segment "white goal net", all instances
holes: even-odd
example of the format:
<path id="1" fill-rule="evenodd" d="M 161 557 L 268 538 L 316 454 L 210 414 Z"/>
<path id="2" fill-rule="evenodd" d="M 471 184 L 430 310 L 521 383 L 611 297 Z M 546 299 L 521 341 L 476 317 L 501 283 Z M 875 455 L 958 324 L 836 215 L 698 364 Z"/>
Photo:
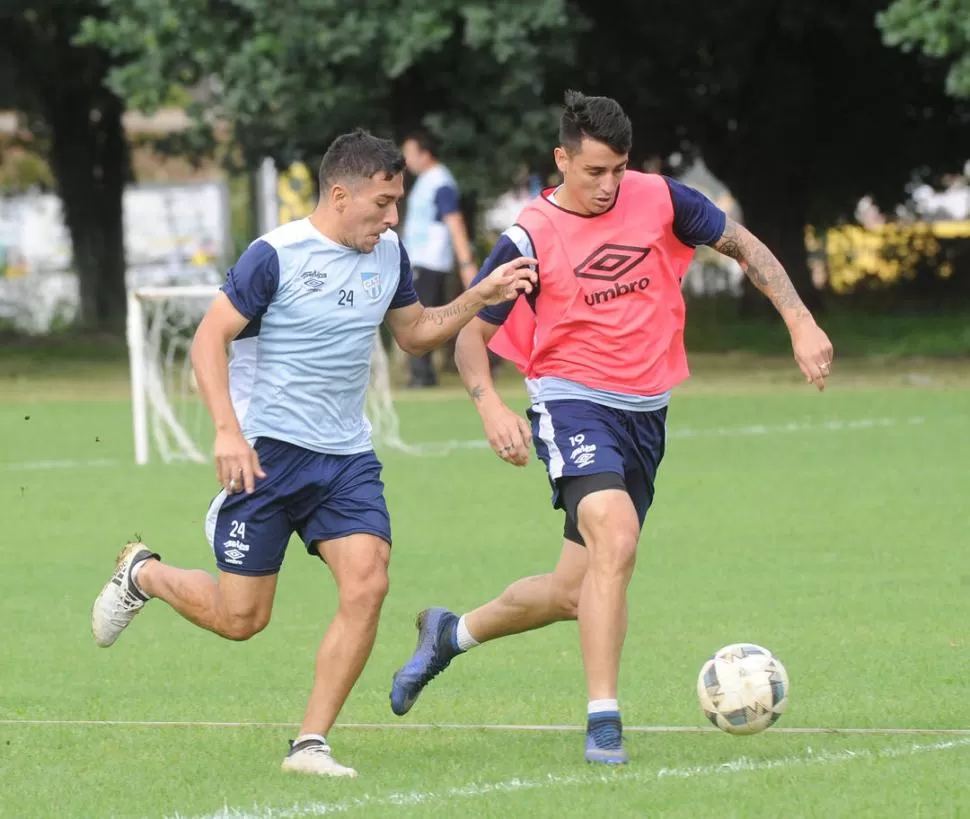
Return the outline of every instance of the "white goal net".
<path id="1" fill-rule="evenodd" d="M 132 393 L 135 459 L 138 464 L 148 463 L 152 450 L 166 463 L 176 461 L 206 462 L 210 460 L 213 435 L 209 418 L 196 388 L 189 353 L 194 332 L 219 288 L 213 285 L 145 287 L 129 291 L 127 327 Z M 378 333 L 373 353 L 371 381 L 365 410 L 372 426 L 375 444 L 411 452 L 419 449 L 405 444 L 399 436 L 399 422 L 391 397 L 388 360 Z"/>

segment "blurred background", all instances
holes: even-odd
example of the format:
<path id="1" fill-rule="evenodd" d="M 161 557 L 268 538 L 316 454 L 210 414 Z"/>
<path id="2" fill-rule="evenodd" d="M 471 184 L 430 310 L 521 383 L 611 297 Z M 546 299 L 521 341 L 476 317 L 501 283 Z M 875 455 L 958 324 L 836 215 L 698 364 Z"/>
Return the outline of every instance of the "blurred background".
<path id="1" fill-rule="evenodd" d="M 634 120 L 633 168 L 663 172 L 695 186 L 766 240 L 836 345 L 836 367 L 823 396 L 803 383 L 783 324 L 732 262 L 702 248 L 685 280 L 691 379 L 675 396 L 657 502 L 645 528 L 631 595 L 622 697 L 632 723 L 685 733 L 630 734 L 636 769 L 609 782 L 610 816 L 961 816 L 970 804 L 965 737 L 938 742 L 890 733 L 970 731 L 968 566 L 967 444 L 970 432 L 970 0 L 274 0 L 0 0 L 0 623 L 0 816 L 316 816 L 360 808 L 369 816 L 600 816 L 605 780 L 577 771 L 580 733 L 388 730 L 387 684 L 412 644 L 415 611 L 439 603 L 467 612 L 517 577 L 546 571 L 561 545 L 562 517 L 552 510 L 542 463 L 512 471 L 490 452 L 446 350 L 419 367 L 386 342 L 376 347 L 369 405 L 395 527 L 393 579 L 374 653 L 336 729 L 339 754 L 361 770 L 359 784 L 281 781 L 277 759 L 304 704 L 311 657 L 335 594 L 294 543 L 285 565 L 271 630 L 241 650 L 153 606 L 110 653 L 89 638 L 90 606 L 120 545 L 137 533 L 175 565 L 211 566 L 202 523 L 216 485 L 210 464 L 212 431 L 185 355 L 199 318 L 239 253 L 259 234 L 314 207 L 318 161 L 333 137 L 360 125 L 399 143 L 411 162 L 401 235 L 430 213 L 457 243 L 449 258 L 427 258 L 419 281 L 439 300 L 458 294 L 470 270 L 456 266 L 466 234 L 477 264 L 531 196 L 555 180 L 552 153 L 565 89 L 615 97 Z M 574 628 L 564 626 L 474 652 L 423 697 L 415 719 L 438 725 L 581 725 L 585 695 Z M 793 709 L 776 728 L 746 743 L 695 732 L 706 723 L 694 692 L 699 666 L 717 647 L 742 640 L 767 646 L 783 658 L 793 683 Z M 498 389 L 520 411 L 528 399 L 514 369 L 497 366 Z"/>
<path id="2" fill-rule="evenodd" d="M 966 316 L 970 314 L 970 15 L 967 3 L 871 0 L 839 4 L 752 0 L 700 5 L 666 0 L 293 0 L 284 4 L 251 0 L 5 0 L 0 7 L 0 335 L 22 347 L 83 336 L 108 346 L 124 331 L 127 290 L 144 286 L 219 282 L 242 249 L 268 226 L 305 215 L 316 202 L 316 163 L 333 136 L 360 125 L 400 142 L 419 128 L 435 141 L 437 158 L 453 173 L 477 263 L 527 200 L 554 179 L 552 158 L 559 104 L 566 88 L 616 97 L 634 120 L 633 167 L 664 172 L 692 184 L 761 236 L 779 255 L 806 301 L 826 315 L 841 354 L 953 355 L 970 353 Z M 703 249 L 684 285 L 692 304 L 689 341 L 694 351 L 786 352 L 786 340 L 735 264 Z M 457 270 L 445 279 L 448 296 L 462 287 Z M 408 377 L 398 355 L 391 381 Z M 436 366 L 449 370 L 447 351 Z"/>

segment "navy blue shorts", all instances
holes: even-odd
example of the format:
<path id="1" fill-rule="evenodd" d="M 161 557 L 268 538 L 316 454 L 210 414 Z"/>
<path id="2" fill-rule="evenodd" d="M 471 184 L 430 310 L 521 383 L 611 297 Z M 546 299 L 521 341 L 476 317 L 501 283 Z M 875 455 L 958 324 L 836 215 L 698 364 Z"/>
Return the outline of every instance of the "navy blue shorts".
<path id="1" fill-rule="evenodd" d="M 381 478 L 382 465 L 372 451 L 351 455 L 320 454 L 289 443 L 267 438 L 257 438 L 254 445 L 266 478 L 257 480 L 254 493 L 219 494 L 213 501 L 206 518 L 206 533 L 220 569 L 229 573 L 256 576 L 276 574 L 280 569 L 288 542 L 293 532 L 298 532 L 310 555 L 317 555 L 313 543 L 360 533 L 371 534 L 391 543 L 390 521 Z"/>
<path id="2" fill-rule="evenodd" d="M 571 521 L 562 496 L 562 482 L 571 478 L 612 472 L 620 477 L 635 506 L 642 527 L 653 499 L 656 475 L 665 451 L 666 439 L 666 407 L 654 411 L 638 412 L 616 409 L 586 400 L 557 400 L 536 404 L 528 410 L 536 453 L 546 466 L 552 489 L 553 507 L 567 511 L 566 536 L 581 543 L 575 521 Z"/>

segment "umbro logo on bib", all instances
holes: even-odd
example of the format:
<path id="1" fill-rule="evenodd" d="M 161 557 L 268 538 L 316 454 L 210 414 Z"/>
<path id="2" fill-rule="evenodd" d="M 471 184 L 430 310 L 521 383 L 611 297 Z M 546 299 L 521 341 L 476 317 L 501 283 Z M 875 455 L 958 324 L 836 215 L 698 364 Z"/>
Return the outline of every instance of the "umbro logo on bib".
<path id="1" fill-rule="evenodd" d="M 577 277 L 612 282 L 616 281 L 639 265 L 651 253 L 651 248 L 645 247 L 627 246 L 607 243 L 600 246 L 575 268 L 574 272 Z"/>
<path id="2" fill-rule="evenodd" d="M 602 245 L 573 270 L 577 278 L 582 278 L 613 283 L 610 287 L 601 290 L 584 293 L 584 300 L 587 305 L 594 306 L 628 294 L 646 290 L 650 283 L 650 278 L 646 276 L 627 282 L 618 282 L 619 279 L 632 271 L 646 259 L 652 249 L 648 247 L 627 246 L 607 243 Z"/>

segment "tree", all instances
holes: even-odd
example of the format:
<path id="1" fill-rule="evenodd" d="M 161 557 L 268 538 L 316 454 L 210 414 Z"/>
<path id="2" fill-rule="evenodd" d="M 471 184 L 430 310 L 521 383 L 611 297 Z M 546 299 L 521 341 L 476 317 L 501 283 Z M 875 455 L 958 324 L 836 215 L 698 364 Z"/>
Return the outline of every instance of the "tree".
<path id="1" fill-rule="evenodd" d="M 952 58 L 953 62 L 946 79 L 946 89 L 953 97 L 970 98 L 970 0 L 950 0 L 943 2 L 936 0 L 895 0 L 887 10 L 877 17 L 886 43 L 891 46 L 900 46 L 905 52 L 918 48 L 926 55 L 935 58 Z"/>
<path id="2" fill-rule="evenodd" d="M 95 46 L 77 47 L 72 43 L 85 16 L 103 14 L 103 9 L 93 2 L 64 3 L 53 0 L 3 4 L 0 12 L 0 83 L 9 102 L 26 116 L 29 129 L 48 146 L 48 156 L 63 205 L 64 219 L 72 241 L 74 262 L 80 285 L 80 323 L 87 329 L 115 331 L 123 326 L 126 304 L 122 196 L 130 165 L 122 118 L 124 106 L 120 98 L 105 88 L 104 81 L 113 64 L 108 54 Z"/>
<path id="3" fill-rule="evenodd" d="M 214 120 L 229 123 L 242 165 L 253 167 L 266 155 L 283 162 L 321 154 L 336 135 L 359 125 L 396 137 L 421 123 L 445 138 L 448 162 L 458 170 L 465 186 L 482 193 L 502 189 L 519 165 L 546 150 L 556 114 L 542 99 L 547 72 L 570 57 L 571 39 L 565 0 L 305 0 L 276 5 L 258 0 L 101 0 L 110 14 L 88 22 L 83 41 L 105 47 L 118 61 L 108 83 L 136 109 L 156 109 L 174 83 L 200 91 L 190 109 L 197 127 L 185 139 L 198 151 L 210 146 Z"/>
<path id="4" fill-rule="evenodd" d="M 250 168 L 265 155 L 282 162 L 319 155 L 336 134 L 359 124 L 395 137 L 421 122 L 445 137 L 448 159 L 475 193 L 490 193 L 507 185 L 521 165 L 547 165 L 556 131 L 556 114 L 566 87 L 617 97 L 631 113 L 637 134 L 635 160 L 676 150 L 698 150 L 739 197 L 748 224 L 780 255 L 806 299 L 813 297 L 803 240 L 806 223 L 824 226 L 851 212 L 866 192 L 891 208 L 914 173 L 964 160 L 968 110 L 943 93 L 944 66 L 937 61 L 911 57 L 884 46 L 874 20 L 886 0 L 862 0 L 821 7 L 799 0 L 737 0 L 731 3 L 685 4 L 678 0 L 478 0 L 299 0 L 272 5 L 259 0 L 100 0 L 111 13 L 86 25 L 84 41 L 107 49 L 117 62 L 109 84 L 133 106 L 149 110 L 159 105 L 174 84 L 193 89 L 195 129 L 186 140 L 198 150 L 209 145 L 214 118 L 230 124 L 241 162 Z M 745 306 L 764 305 L 763 299 L 748 299 Z"/>
<path id="5" fill-rule="evenodd" d="M 653 0 L 647 12 L 640 0 L 614 0 L 610 3 L 580 0 L 580 7 L 602 37 L 582 39 L 579 67 L 568 79 L 585 89 L 617 96 L 633 114 L 637 145 L 646 155 L 695 148 L 739 198 L 747 224 L 778 253 L 805 298 L 813 297 L 804 247 L 804 228 L 809 222 L 823 227 L 852 212 L 858 199 L 868 192 L 890 208 L 900 200 L 913 170 L 965 160 L 967 112 L 942 94 L 943 67 L 927 60 L 915 60 L 883 45 L 874 21 L 885 0 L 855 0 L 837 5 L 806 3 L 802 0 L 737 0 L 731 3 L 685 4 L 677 0 Z M 762 298 L 749 298 L 744 306 L 764 305 Z"/>

